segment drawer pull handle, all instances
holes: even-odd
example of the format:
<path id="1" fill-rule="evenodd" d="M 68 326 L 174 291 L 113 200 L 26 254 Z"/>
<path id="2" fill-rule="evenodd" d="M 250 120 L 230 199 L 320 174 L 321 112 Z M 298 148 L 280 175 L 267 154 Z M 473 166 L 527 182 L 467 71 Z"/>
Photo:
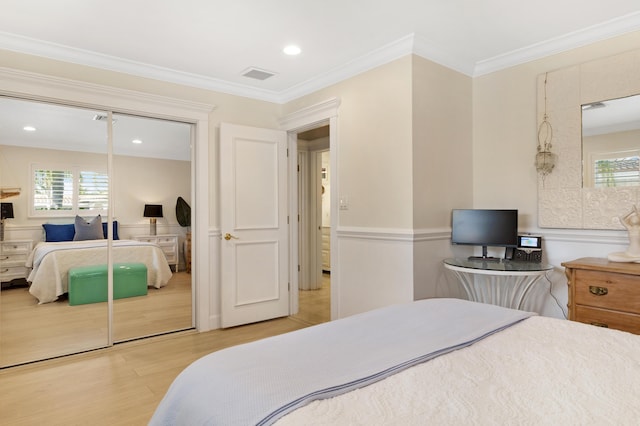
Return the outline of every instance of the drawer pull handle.
<path id="1" fill-rule="evenodd" d="M 5 269 L 1 271 L 0 272 L 1 273 L 5 273 L 9 271 L 8 267 L 7 269 Z"/>
<path id="2" fill-rule="evenodd" d="M 2 260 L 7 260 L 11 257 L 8 256 L 6 256 L 1 259 Z"/>
<path id="3" fill-rule="evenodd" d="M 608 328 L 608 324 L 604 323 L 596 322 L 591 322 L 590 324 L 595 326 L 604 328 Z"/>
<path id="4" fill-rule="evenodd" d="M 589 290 L 591 294 L 598 296 L 603 296 L 608 294 L 608 290 L 606 287 L 590 286 L 589 285 Z"/>

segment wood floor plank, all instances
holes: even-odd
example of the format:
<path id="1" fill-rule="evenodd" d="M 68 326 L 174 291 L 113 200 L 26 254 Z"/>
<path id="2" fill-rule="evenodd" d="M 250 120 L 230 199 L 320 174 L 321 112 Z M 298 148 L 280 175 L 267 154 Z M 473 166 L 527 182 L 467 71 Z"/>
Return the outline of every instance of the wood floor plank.
<path id="1" fill-rule="evenodd" d="M 200 333 L 193 331 L 182 332 L 119 344 L 110 348 L 0 370 L 0 424 L 22 426 L 45 425 L 118 425 L 127 426 L 146 425 L 171 383 L 182 370 L 198 358 L 220 349 L 295 330 L 329 320 L 328 295 L 330 291 L 328 280 L 321 290 L 309 292 L 301 292 L 300 313 L 292 317 L 283 318 L 227 329 Z"/>

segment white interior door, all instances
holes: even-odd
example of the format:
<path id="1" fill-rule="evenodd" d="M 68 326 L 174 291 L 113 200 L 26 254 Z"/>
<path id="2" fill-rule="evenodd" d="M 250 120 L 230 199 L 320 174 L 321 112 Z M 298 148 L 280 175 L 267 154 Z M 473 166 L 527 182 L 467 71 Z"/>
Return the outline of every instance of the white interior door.
<path id="1" fill-rule="evenodd" d="M 269 129 L 255 128 L 226 123 L 222 123 L 220 131 L 221 209 L 221 319 L 222 327 L 229 327 L 289 315 L 289 310 L 289 258 L 287 177 L 287 141 L 286 132 Z"/>

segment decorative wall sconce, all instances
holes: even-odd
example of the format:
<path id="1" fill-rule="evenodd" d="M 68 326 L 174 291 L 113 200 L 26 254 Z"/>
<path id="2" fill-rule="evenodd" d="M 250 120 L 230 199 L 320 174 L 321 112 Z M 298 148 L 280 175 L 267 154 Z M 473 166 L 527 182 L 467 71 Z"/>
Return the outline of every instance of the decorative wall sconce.
<path id="1" fill-rule="evenodd" d="M 163 217 L 163 210 L 162 205 L 150 204 L 145 204 L 144 213 L 144 217 L 150 218 L 150 235 L 156 235 L 156 221 L 158 217 Z"/>
<path id="2" fill-rule="evenodd" d="M 538 143 L 535 163 L 537 172 L 541 174 L 543 181 L 546 177 L 553 169 L 556 163 L 557 155 L 551 151 L 552 145 L 553 129 L 548 119 L 547 108 L 547 76 L 545 73 L 544 88 L 544 103 L 545 101 L 543 120 L 539 125 L 537 137 L 538 137 Z"/>
<path id="3" fill-rule="evenodd" d="M 13 203 L 0 203 L 0 241 L 4 241 L 5 225 L 5 219 L 10 219 L 14 218 Z"/>

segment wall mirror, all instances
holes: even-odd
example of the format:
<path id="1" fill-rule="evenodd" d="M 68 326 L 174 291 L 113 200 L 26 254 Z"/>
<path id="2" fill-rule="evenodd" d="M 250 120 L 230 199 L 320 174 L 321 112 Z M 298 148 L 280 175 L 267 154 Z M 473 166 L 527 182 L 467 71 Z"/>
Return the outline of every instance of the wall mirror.
<path id="1" fill-rule="evenodd" d="M 628 213 L 633 206 L 640 204 L 640 188 L 635 177 L 629 182 L 622 183 L 622 178 L 611 179 L 611 167 L 620 169 L 634 166 L 640 143 L 630 144 L 623 136 L 633 139 L 636 131 L 628 128 L 640 117 L 635 106 L 640 90 L 640 49 L 538 75 L 537 122 L 541 122 L 546 111 L 553 129 L 553 150 L 557 155 L 556 165 L 552 172 L 544 178 L 538 174 L 538 226 L 544 228 L 623 230 L 619 218 Z M 616 122 L 604 123 L 607 115 L 617 115 Z M 587 142 L 583 145 L 583 133 Z M 592 143 L 589 139 L 601 141 Z M 628 113 L 635 117 L 628 118 Z"/>
<path id="2" fill-rule="evenodd" d="M 190 202 L 192 183 L 192 124 L 113 113 L 113 143 L 109 147 L 107 131 L 108 112 L 0 96 L 0 187 L 18 188 L 20 193 L 2 199 L 2 203 L 12 202 L 14 217 L 8 220 L 0 258 L 0 271 L 15 270 L 16 274 L 3 276 L 0 294 L 0 368 L 107 346 L 112 343 L 193 327 L 192 275 L 186 271 L 185 246 L 190 229 L 177 224 L 175 209 L 177 196 Z M 50 260 L 51 253 L 42 256 L 38 279 L 25 264 L 33 254 L 32 267 L 37 260 L 32 249 L 59 231 L 61 240 L 51 244 L 61 246 L 67 243 L 62 230 L 74 229 L 76 214 L 90 223 L 99 213 L 103 232 L 108 229 L 107 220 L 110 207 L 115 225 L 112 232 L 112 259 L 115 264 L 144 265 L 143 296 L 128 292 L 113 301 L 113 314 L 110 322 L 108 303 L 103 300 L 93 300 L 94 294 L 77 293 L 73 300 L 69 292 L 71 270 L 92 267 L 107 266 L 107 240 L 97 240 L 100 247 L 72 248 Z M 157 235 L 150 235 L 150 219 L 144 216 L 145 204 L 162 205 L 163 213 L 157 220 Z M 114 287 L 140 283 L 127 272 L 126 276 L 114 274 Z M 42 224 L 46 224 L 52 232 L 44 232 Z M 28 280 L 16 278 L 21 274 Z"/>
<path id="3" fill-rule="evenodd" d="M 640 185 L 640 95 L 595 102 L 588 104 L 582 105 L 582 144 L 583 188 L 599 188 L 633 186 Z"/>

